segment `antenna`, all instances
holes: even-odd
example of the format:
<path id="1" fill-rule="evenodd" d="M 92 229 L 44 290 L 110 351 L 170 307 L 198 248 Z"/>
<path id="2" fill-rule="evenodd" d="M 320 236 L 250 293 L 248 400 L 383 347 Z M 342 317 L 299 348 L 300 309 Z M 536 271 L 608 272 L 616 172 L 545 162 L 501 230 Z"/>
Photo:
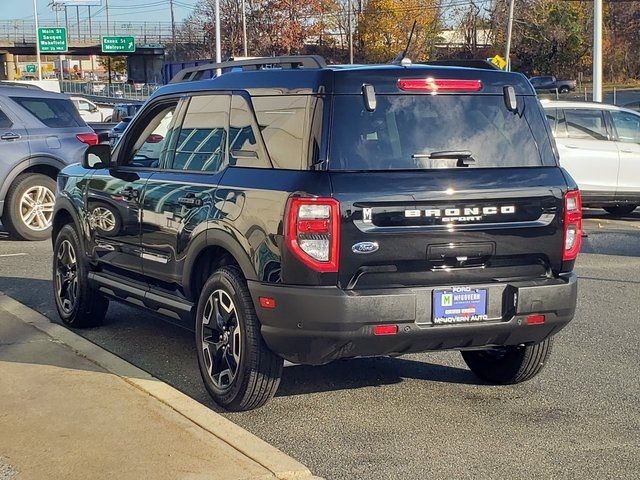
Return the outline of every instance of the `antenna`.
<path id="1" fill-rule="evenodd" d="M 417 25 L 417 20 L 414 20 L 408 39 L 407 44 L 404 50 L 397 55 L 391 63 L 396 64 L 402 65 L 405 58 L 408 52 L 412 40 L 416 25 Z"/>

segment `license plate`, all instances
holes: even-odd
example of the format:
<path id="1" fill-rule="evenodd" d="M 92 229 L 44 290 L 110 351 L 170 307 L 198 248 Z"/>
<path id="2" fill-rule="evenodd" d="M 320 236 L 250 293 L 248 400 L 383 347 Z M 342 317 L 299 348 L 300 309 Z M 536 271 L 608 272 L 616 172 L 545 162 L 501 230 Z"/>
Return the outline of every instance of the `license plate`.
<path id="1" fill-rule="evenodd" d="M 478 322 L 489 320 L 487 312 L 487 289 L 479 289 L 463 286 L 444 289 L 434 290 L 433 295 L 433 324 L 448 324 Z"/>

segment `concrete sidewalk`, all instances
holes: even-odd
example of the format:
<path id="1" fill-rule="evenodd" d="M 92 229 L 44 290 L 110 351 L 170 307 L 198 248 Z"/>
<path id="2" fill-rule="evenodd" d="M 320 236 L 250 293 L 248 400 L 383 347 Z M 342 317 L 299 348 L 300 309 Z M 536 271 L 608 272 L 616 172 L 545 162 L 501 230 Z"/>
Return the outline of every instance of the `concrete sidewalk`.
<path id="1" fill-rule="evenodd" d="M 115 375 L 98 363 L 82 356 L 53 336 L 48 335 L 22 317 L 20 307 L 27 308 L 0 294 L 0 479 L 47 479 L 51 478 L 90 479 L 237 479 L 312 478 L 307 468 L 234 425 L 228 426 L 223 418 L 208 409 L 213 418 L 205 418 L 207 414 L 190 405 L 180 394 L 173 394 L 179 404 L 175 406 L 136 386 L 122 375 Z M 227 435 L 246 439 L 241 449 L 224 440 Z M 284 459 L 282 470 L 263 460 L 264 456 Z M 187 407 L 201 417 L 193 419 L 180 411 Z M 252 446 L 256 447 L 256 456 L 252 455 Z M 105 359 L 111 354 L 101 351 Z M 48 324 L 57 329 L 64 327 Z"/>

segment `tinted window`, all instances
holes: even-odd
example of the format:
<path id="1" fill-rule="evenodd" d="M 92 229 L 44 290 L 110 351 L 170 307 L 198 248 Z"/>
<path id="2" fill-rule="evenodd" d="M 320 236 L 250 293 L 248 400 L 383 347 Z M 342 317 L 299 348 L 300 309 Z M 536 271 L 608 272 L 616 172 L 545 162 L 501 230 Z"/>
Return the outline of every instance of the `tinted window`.
<path id="1" fill-rule="evenodd" d="M 573 138 L 579 138 L 601 140 L 607 140 L 607 134 L 603 111 L 592 109 L 565 109 L 564 112 L 568 137 Z"/>
<path id="2" fill-rule="evenodd" d="M 71 101 L 66 99 L 46 98 L 11 97 L 11 99 L 27 110 L 39 120 L 47 126 L 53 128 L 77 127 L 86 125 Z"/>
<path id="3" fill-rule="evenodd" d="M 555 132 L 555 130 L 557 119 L 557 110 L 555 109 L 548 109 L 550 110 L 545 110 L 545 115 L 550 126 L 552 131 Z"/>
<path id="4" fill-rule="evenodd" d="M 7 128 L 12 126 L 12 121 L 8 118 L 6 114 L 0 110 L 0 128 Z"/>
<path id="5" fill-rule="evenodd" d="M 330 167 L 336 169 L 371 170 L 453 168 L 459 162 L 455 159 L 430 159 L 429 155 L 435 152 L 469 150 L 475 160 L 474 167 L 541 166 L 556 163 L 542 113 L 535 98 L 517 97 L 522 113 L 516 114 L 507 111 L 502 96 L 472 95 L 377 95 L 377 109 L 373 113 L 365 110 L 362 95 L 346 95 L 334 98 Z"/>
<path id="6" fill-rule="evenodd" d="M 308 127 L 308 107 L 311 97 L 306 95 L 288 96 L 275 96 L 253 97 L 252 100 L 261 132 L 274 167 L 288 169 L 301 169 L 307 158 L 308 139 L 305 133 Z"/>
<path id="7" fill-rule="evenodd" d="M 174 169 L 216 172 L 222 169 L 225 163 L 225 149 L 230 98 L 226 95 L 204 95 L 191 98 L 188 107 L 179 135 L 172 168 Z"/>
<path id="8" fill-rule="evenodd" d="M 611 113 L 614 125 L 618 136 L 618 140 L 622 142 L 633 143 L 640 143 L 640 116 L 625 112 L 613 111 Z"/>
<path id="9" fill-rule="evenodd" d="M 254 117 L 246 101 L 241 96 L 233 96 L 231 108 L 229 136 L 229 164 L 233 166 L 254 167 L 266 168 L 270 167 L 268 160 L 257 140 L 258 132 Z"/>
<path id="10" fill-rule="evenodd" d="M 130 154 L 125 156 L 125 164 L 131 166 L 156 168 L 161 164 L 166 162 L 166 158 L 170 157 L 172 141 L 172 134 L 175 130 L 173 126 L 174 114 L 177 103 L 159 105 L 146 113 L 144 118 L 134 126 L 134 129 L 126 139 Z"/>

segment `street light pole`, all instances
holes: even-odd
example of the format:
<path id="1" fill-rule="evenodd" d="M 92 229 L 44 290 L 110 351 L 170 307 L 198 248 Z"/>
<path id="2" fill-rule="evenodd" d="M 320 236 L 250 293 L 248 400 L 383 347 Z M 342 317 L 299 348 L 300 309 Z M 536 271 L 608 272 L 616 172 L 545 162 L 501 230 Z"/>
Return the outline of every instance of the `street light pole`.
<path id="1" fill-rule="evenodd" d="M 219 0 L 215 0 L 215 36 L 216 58 L 216 63 L 221 63 L 221 32 L 220 11 L 220 7 Z M 215 71 L 218 76 L 222 74 L 220 67 Z"/>
<path id="2" fill-rule="evenodd" d="M 602 63 L 602 0 L 594 0 L 594 29 L 593 52 L 593 102 L 602 102 L 602 78 L 603 74 Z"/>
<path id="3" fill-rule="evenodd" d="M 348 28 L 349 32 L 348 33 L 349 55 L 349 63 L 352 64 L 354 63 L 353 46 L 352 20 L 352 0 L 348 0 Z"/>
<path id="4" fill-rule="evenodd" d="M 246 14 L 246 7 L 245 5 L 246 1 L 242 0 L 242 17 L 243 39 L 243 45 L 244 57 L 248 57 L 248 45 L 247 37 Z"/>
<path id="5" fill-rule="evenodd" d="M 509 71 L 511 70 L 510 52 L 511 48 L 512 32 L 513 27 L 514 9 L 515 0 L 510 0 L 506 39 L 505 52 L 505 60 L 507 63 L 506 70 Z"/>
<path id="6" fill-rule="evenodd" d="M 36 0 L 33 0 L 34 18 L 35 23 L 36 45 L 37 62 L 38 74 L 38 79 L 42 81 L 42 70 L 40 50 L 38 35 L 38 31 L 39 27 L 38 22 L 37 3 Z"/>
<path id="7" fill-rule="evenodd" d="M 176 61 L 175 60 L 176 54 L 176 43 L 175 24 L 174 9 L 174 5 L 173 0 L 170 0 L 170 10 L 171 22 L 172 44 L 172 60 Z"/>

